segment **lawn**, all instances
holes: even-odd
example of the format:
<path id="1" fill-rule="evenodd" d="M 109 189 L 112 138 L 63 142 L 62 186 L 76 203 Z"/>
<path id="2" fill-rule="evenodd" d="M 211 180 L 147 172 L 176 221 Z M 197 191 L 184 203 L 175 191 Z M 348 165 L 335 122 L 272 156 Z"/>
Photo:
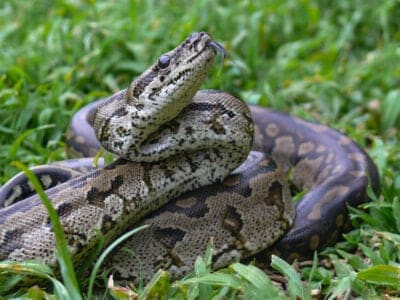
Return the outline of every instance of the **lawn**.
<path id="1" fill-rule="evenodd" d="M 21 170 L 21 163 L 31 166 L 65 159 L 65 132 L 72 115 L 85 104 L 125 88 L 133 78 L 142 72 L 162 53 L 172 48 L 194 31 L 207 31 L 226 48 L 229 55 L 221 67 L 216 67 L 203 87 L 229 91 L 249 103 L 255 103 L 328 125 L 347 134 L 369 153 L 379 169 L 381 181 L 381 195 L 371 195 L 372 201 L 352 211 L 354 230 L 344 236 L 342 241 L 324 252 L 313 262 L 288 266 L 277 258 L 273 262 L 280 289 L 270 283 L 265 275 L 253 266 L 234 264 L 223 272 L 209 273 L 208 266 L 209 253 L 196 264 L 196 274 L 193 278 L 171 283 L 165 273 L 158 273 L 151 284 L 140 289 L 120 289 L 118 299 L 137 293 L 139 297 L 212 298 L 218 299 L 242 297 L 307 299 L 327 297 L 333 299 L 400 297 L 400 179 L 397 175 L 400 169 L 400 2 L 396 0 L 338 0 L 334 2 L 321 0 L 219 1 L 126 1 L 43 1 L 17 1 L 5 0 L 0 3 L 0 185 Z M 43 290 L 37 287 L 16 292 L 37 299 L 51 295 L 87 295 L 88 280 L 78 277 L 81 287 L 76 287 L 64 279 L 53 289 Z M 7 296 L 8 290 L 0 287 L 0 292 Z M 4 272 L 5 265 L 0 265 L 0 277 Z"/>

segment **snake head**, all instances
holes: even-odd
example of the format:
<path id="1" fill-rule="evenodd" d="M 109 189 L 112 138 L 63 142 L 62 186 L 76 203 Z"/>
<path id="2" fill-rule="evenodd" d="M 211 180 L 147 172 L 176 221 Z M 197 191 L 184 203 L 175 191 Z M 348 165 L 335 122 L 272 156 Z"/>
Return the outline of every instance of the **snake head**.
<path id="1" fill-rule="evenodd" d="M 187 37 L 181 44 L 174 49 L 160 56 L 153 65 L 131 83 L 127 89 L 114 95 L 98 108 L 94 121 L 94 125 L 97 137 L 106 150 L 114 153 L 123 158 L 132 158 L 135 147 L 139 147 L 146 138 L 165 123 L 175 118 L 192 99 L 207 75 L 218 52 L 225 54 L 222 46 L 212 39 L 209 34 L 202 32 L 196 32 Z"/>
<path id="2" fill-rule="evenodd" d="M 166 109 L 171 118 L 175 117 L 191 100 L 210 70 L 215 56 L 217 52 L 225 53 L 222 46 L 212 39 L 209 34 L 202 32 L 193 33 L 174 49 L 161 55 L 155 63 L 147 70 L 130 84 L 125 95 L 126 103 L 133 106 L 139 110 L 156 108 L 159 111 L 161 107 Z"/>

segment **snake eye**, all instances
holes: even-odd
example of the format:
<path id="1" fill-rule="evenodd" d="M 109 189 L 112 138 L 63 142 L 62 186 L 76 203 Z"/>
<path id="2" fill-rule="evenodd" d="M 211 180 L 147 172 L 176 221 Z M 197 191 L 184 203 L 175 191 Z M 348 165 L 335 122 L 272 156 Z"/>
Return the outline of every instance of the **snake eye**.
<path id="1" fill-rule="evenodd" d="M 169 66 L 170 62 L 170 56 L 166 55 L 163 55 L 159 58 L 158 63 L 158 67 L 161 69 L 163 69 Z"/>

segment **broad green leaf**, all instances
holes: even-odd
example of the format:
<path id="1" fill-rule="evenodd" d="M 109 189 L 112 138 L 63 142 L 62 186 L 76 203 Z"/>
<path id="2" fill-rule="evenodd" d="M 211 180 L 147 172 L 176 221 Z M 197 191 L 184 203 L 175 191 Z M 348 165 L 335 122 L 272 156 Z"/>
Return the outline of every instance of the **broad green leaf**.
<path id="1" fill-rule="evenodd" d="M 228 267 L 231 269 L 244 279 L 248 281 L 247 287 L 243 289 L 244 298 L 259 299 L 287 299 L 284 295 L 278 288 L 274 286 L 270 280 L 263 271 L 256 267 L 251 265 L 245 265 L 240 263 L 236 263 Z"/>
<path id="2" fill-rule="evenodd" d="M 166 294 L 167 296 L 171 286 L 170 281 L 170 277 L 169 273 L 161 270 L 159 270 L 153 277 L 151 281 L 148 283 L 143 291 L 143 293 L 140 293 L 138 299 L 166 299 Z"/>
<path id="3" fill-rule="evenodd" d="M 295 297 L 299 297 L 302 299 L 310 299 L 311 295 L 307 294 L 304 289 L 299 275 L 293 267 L 283 260 L 278 257 L 279 256 L 272 255 L 271 264 L 272 267 L 287 277 L 288 281 L 289 288 L 289 292 L 292 298 Z"/>
<path id="4" fill-rule="evenodd" d="M 400 266 L 382 265 L 377 265 L 369 268 L 365 270 L 361 271 L 357 274 L 357 278 L 368 282 L 369 283 L 386 286 L 387 285 L 393 286 L 400 289 Z"/>

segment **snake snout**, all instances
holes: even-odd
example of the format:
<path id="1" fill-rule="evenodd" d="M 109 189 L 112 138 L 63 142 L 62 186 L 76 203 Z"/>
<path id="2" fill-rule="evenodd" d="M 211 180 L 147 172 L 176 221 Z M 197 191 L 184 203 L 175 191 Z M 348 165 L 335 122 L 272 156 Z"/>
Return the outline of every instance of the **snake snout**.
<path id="1" fill-rule="evenodd" d="M 191 34 L 188 38 L 190 43 L 196 42 L 195 41 L 200 39 L 202 35 L 203 36 L 205 33 L 203 32 L 195 32 Z"/>
<path id="2" fill-rule="evenodd" d="M 212 38 L 212 36 L 205 32 L 194 32 L 189 36 L 187 40 L 190 44 L 195 45 L 196 45 L 203 39 L 207 39 L 206 43 L 204 44 L 208 47 L 212 47 L 216 52 L 221 54 L 224 59 L 226 56 L 226 52 L 223 46 L 217 42 Z"/>

